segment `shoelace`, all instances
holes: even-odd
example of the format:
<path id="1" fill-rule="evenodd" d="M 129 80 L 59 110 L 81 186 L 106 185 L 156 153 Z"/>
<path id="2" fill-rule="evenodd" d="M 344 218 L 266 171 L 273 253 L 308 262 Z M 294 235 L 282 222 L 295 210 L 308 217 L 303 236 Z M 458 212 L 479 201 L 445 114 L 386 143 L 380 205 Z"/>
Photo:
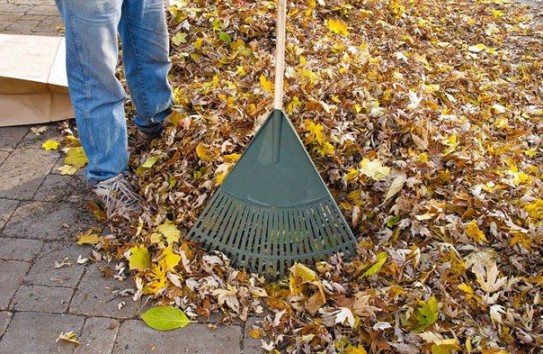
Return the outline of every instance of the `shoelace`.
<path id="1" fill-rule="evenodd" d="M 140 209 L 139 204 L 141 198 L 129 187 L 123 174 L 120 175 L 98 183 L 95 187 L 94 192 L 102 201 L 105 205 L 106 211 L 108 218 L 116 214 L 123 214 L 129 211 L 136 211 Z"/>

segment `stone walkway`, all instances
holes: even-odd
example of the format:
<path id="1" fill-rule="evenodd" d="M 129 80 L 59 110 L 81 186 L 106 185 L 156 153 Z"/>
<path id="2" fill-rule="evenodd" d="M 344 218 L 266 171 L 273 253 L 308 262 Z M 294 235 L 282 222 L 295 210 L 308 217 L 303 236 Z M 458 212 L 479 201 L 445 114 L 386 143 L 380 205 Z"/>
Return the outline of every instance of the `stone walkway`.
<path id="1" fill-rule="evenodd" d="M 62 27 L 62 22 L 59 16 L 54 0 L 0 0 L 0 33 L 15 34 L 31 34 L 47 36 L 58 36 L 63 34 Z"/>
<path id="2" fill-rule="evenodd" d="M 205 323 L 191 324 L 183 329 L 169 332 L 158 332 L 149 328 L 139 319 L 140 307 L 129 298 L 116 295 L 132 285 L 129 279 L 124 282 L 102 276 L 102 270 L 114 265 L 103 263 L 77 265 L 78 256 L 87 257 L 91 248 L 75 246 L 75 234 L 97 224 L 84 202 L 94 197 L 81 175 L 63 176 L 57 173 L 62 160 L 58 152 L 45 150 L 40 146 L 45 140 L 58 137 L 57 124 L 49 124 L 46 132 L 37 137 L 28 127 L 0 128 L 0 226 L 0 354 L 26 353 L 168 353 L 172 351 L 187 353 L 241 353 L 260 353 L 258 341 L 244 338 L 242 325 L 219 326 L 216 330 L 209 330 Z M 82 344 L 78 347 L 68 343 L 55 343 L 60 332 L 76 332 Z"/>
<path id="3" fill-rule="evenodd" d="M 167 332 L 157 332 L 147 327 L 139 318 L 141 308 L 128 297 L 117 296 L 131 286 L 130 280 L 123 282 L 103 276 L 102 271 L 112 266 L 104 263 L 82 265 L 77 263 L 78 256 L 86 257 L 91 249 L 75 245 L 75 234 L 96 224 L 84 201 L 94 198 L 82 176 L 61 176 L 56 168 L 61 166 L 60 154 L 54 151 L 46 152 L 40 145 L 47 139 L 58 137 L 57 124 L 49 124 L 46 132 L 37 137 L 28 127 L 0 128 L 0 354 L 26 353 L 171 353 L 261 353 L 260 343 L 245 335 L 256 319 L 252 319 L 245 325 L 220 326 L 211 331 L 205 323 L 193 323 L 183 329 Z M 61 23 L 53 0 L 0 0 L 0 33 L 52 35 L 62 35 Z M 55 342 L 60 333 L 72 331 L 78 334 L 81 346 Z M 538 15 L 539 22 L 543 17 L 541 0 L 524 0 Z"/>

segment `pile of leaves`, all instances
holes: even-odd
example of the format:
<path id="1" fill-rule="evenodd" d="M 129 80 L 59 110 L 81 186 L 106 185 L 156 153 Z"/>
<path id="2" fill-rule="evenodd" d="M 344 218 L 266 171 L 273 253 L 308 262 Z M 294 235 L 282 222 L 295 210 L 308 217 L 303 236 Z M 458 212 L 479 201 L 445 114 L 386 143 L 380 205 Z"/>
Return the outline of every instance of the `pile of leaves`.
<path id="1" fill-rule="evenodd" d="M 171 73 L 177 112 L 171 117 L 164 137 L 136 148 L 132 156 L 133 184 L 146 201 L 143 215 L 119 217 L 108 222 L 110 234 L 91 239 L 103 256 L 121 262 L 117 270 L 133 270 L 135 285 L 134 297 L 181 308 L 190 319 L 221 312 L 223 323 L 260 314 L 263 323 L 249 332 L 269 351 L 295 353 L 431 352 L 436 353 L 469 352 L 478 353 L 537 352 L 543 343 L 541 286 L 543 282 L 543 147 L 541 139 L 543 127 L 543 42 L 526 36 L 543 34 L 521 7 L 502 0 L 449 1 L 435 0 L 289 0 L 285 108 L 359 241 L 357 257 L 347 262 L 339 254 L 326 262 L 294 266 L 285 280 L 272 282 L 229 266 L 229 259 L 219 252 L 205 252 L 184 237 L 202 208 L 234 164 L 270 109 L 273 88 L 275 17 L 275 1 L 211 0 L 176 0 L 169 9 L 173 67 Z"/>

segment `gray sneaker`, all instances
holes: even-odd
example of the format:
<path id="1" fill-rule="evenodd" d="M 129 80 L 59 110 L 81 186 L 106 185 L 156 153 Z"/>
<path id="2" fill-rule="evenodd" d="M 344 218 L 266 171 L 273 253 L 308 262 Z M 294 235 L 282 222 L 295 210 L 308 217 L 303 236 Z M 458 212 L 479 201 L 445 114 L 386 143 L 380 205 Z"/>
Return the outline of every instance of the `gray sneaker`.
<path id="1" fill-rule="evenodd" d="M 108 219 L 109 218 L 115 215 L 124 215 L 128 213 L 141 213 L 141 197 L 134 192 L 128 184 L 124 174 L 120 174 L 107 180 L 102 181 L 95 185 L 93 191 L 104 205 Z"/>

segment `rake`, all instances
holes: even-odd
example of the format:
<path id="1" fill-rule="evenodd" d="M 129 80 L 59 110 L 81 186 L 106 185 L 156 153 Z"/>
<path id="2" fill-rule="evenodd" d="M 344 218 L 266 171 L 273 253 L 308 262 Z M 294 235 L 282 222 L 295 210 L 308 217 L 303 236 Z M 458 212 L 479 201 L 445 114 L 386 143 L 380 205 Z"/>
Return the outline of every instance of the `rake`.
<path id="1" fill-rule="evenodd" d="M 335 253 L 342 252 L 348 256 L 354 252 L 356 240 L 328 189 L 324 183 L 291 122 L 282 109 L 286 26 L 286 0 L 279 0 L 278 11 L 274 108 L 256 134 L 235 166 L 215 193 L 189 232 L 189 238 L 201 243 L 207 249 L 219 250 L 229 256 L 233 265 L 273 277 L 284 274 L 294 262 L 304 263 L 321 260 Z"/>

